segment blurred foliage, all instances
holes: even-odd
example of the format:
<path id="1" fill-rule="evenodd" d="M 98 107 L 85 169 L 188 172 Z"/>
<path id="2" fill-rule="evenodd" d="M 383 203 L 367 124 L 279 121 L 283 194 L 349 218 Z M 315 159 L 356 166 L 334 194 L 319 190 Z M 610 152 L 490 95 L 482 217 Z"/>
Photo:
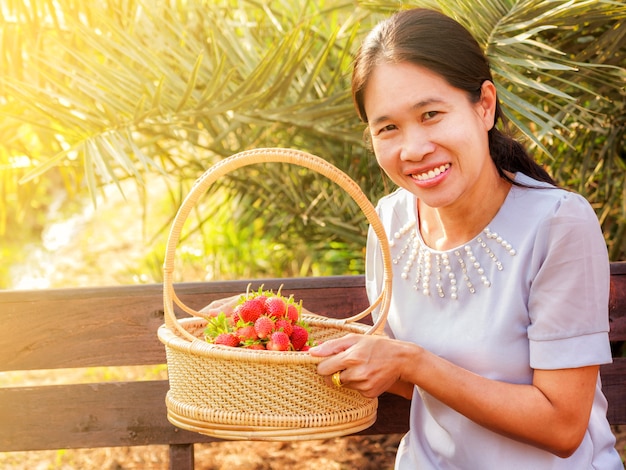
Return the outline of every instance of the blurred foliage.
<path id="1" fill-rule="evenodd" d="M 400 7 L 423 6 L 438 8 L 465 24 L 483 45 L 490 59 L 506 113 L 515 129 L 562 184 L 580 192 L 592 202 L 602 223 L 612 259 L 626 259 L 624 196 L 626 45 L 626 5 L 620 1 L 478 0 L 362 1 L 250 0 L 90 0 L 5 0 L 0 5 L 0 235 L 11 250 L 43 228 L 50 206 L 89 197 L 97 205 L 104 185 L 117 185 L 123 192 L 124 180 L 133 179 L 139 187 L 162 177 L 169 188 L 154 202 L 148 193 L 139 201 L 138 214 L 150 203 L 161 203 L 165 212 L 177 207 L 195 179 L 214 162 L 242 150 L 258 147 L 293 147 L 324 157 L 354 178 L 373 202 L 391 189 L 362 138 L 363 128 L 353 111 L 349 90 L 352 57 L 362 37 L 382 18 Z M 188 260 L 209 278 L 343 274 L 361 272 L 367 222 L 357 208 L 335 185 L 305 170 L 282 164 L 242 169 L 227 176 L 197 208 L 186 239 Z M 156 246 L 143 267 L 158 282 L 163 240 L 169 226 L 149 227 L 146 242 Z M 8 284 L 0 269 L 0 286 Z"/>

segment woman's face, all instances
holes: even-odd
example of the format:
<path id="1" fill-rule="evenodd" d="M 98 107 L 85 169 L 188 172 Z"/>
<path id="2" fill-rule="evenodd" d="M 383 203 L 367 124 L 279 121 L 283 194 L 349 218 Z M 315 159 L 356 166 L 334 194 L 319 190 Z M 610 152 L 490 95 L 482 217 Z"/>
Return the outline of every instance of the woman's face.
<path id="1" fill-rule="evenodd" d="M 417 196 L 424 203 L 434 208 L 459 207 L 480 199 L 481 192 L 492 186 L 490 180 L 497 172 L 490 156 L 488 145 L 488 131 L 493 127 L 496 98 L 495 88 L 490 81 L 484 82 L 480 101 L 473 103 L 466 92 L 452 86 L 439 75 L 423 67 L 406 63 L 384 63 L 377 65 L 369 79 L 364 95 L 364 102 L 374 151 L 379 164 L 394 182 Z"/>

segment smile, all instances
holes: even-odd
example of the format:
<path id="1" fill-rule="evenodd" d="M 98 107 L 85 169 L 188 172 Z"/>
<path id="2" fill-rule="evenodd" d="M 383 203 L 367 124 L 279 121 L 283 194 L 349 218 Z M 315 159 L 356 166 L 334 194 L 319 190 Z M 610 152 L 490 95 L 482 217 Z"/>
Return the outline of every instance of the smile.
<path id="1" fill-rule="evenodd" d="M 433 178 L 439 175 L 445 171 L 450 168 L 450 163 L 443 164 L 439 167 L 432 169 L 427 172 L 416 174 L 411 175 L 412 178 L 421 181 L 425 181 Z"/>

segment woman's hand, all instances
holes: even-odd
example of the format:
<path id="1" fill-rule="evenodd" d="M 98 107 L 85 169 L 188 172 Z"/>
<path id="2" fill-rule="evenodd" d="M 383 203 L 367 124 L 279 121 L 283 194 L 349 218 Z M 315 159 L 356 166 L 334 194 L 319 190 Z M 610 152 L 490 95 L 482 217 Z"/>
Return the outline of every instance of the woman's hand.
<path id="1" fill-rule="evenodd" d="M 363 396 L 371 398 L 376 397 L 386 391 L 400 392 L 396 385 L 400 377 L 403 363 L 410 355 L 408 343 L 392 340 L 383 336 L 349 334 L 341 338 L 327 341 L 318 346 L 311 348 L 309 352 L 312 356 L 323 357 L 328 357 L 318 364 L 318 373 L 327 377 L 328 383 L 332 384 L 331 377 L 335 372 L 340 371 L 340 380 L 342 385 L 360 392 Z M 399 394 L 410 398 L 413 386 L 408 383 Z"/>
<path id="2" fill-rule="evenodd" d="M 230 297 L 216 300 L 212 302 L 200 310 L 198 312 L 206 315 L 210 317 L 218 316 L 220 312 L 224 312 L 226 316 L 230 316 L 234 308 L 239 301 L 242 295 L 235 295 Z"/>

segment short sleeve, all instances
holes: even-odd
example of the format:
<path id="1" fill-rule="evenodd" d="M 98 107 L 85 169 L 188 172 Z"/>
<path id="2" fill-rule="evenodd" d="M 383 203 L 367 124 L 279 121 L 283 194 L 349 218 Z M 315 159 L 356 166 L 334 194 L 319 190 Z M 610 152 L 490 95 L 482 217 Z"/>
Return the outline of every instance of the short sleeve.
<path id="1" fill-rule="evenodd" d="M 563 197 L 555 204 L 554 209 L 539 225 L 533 254 L 531 271 L 534 275 L 531 284 L 528 305 L 531 323 L 528 329 L 530 345 L 530 366 L 536 369 L 572 368 L 612 362 L 609 339 L 608 303 L 610 276 L 610 269 L 606 245 L 596 215 L 587 201 L 576 193 L 564 193 Z"/>

